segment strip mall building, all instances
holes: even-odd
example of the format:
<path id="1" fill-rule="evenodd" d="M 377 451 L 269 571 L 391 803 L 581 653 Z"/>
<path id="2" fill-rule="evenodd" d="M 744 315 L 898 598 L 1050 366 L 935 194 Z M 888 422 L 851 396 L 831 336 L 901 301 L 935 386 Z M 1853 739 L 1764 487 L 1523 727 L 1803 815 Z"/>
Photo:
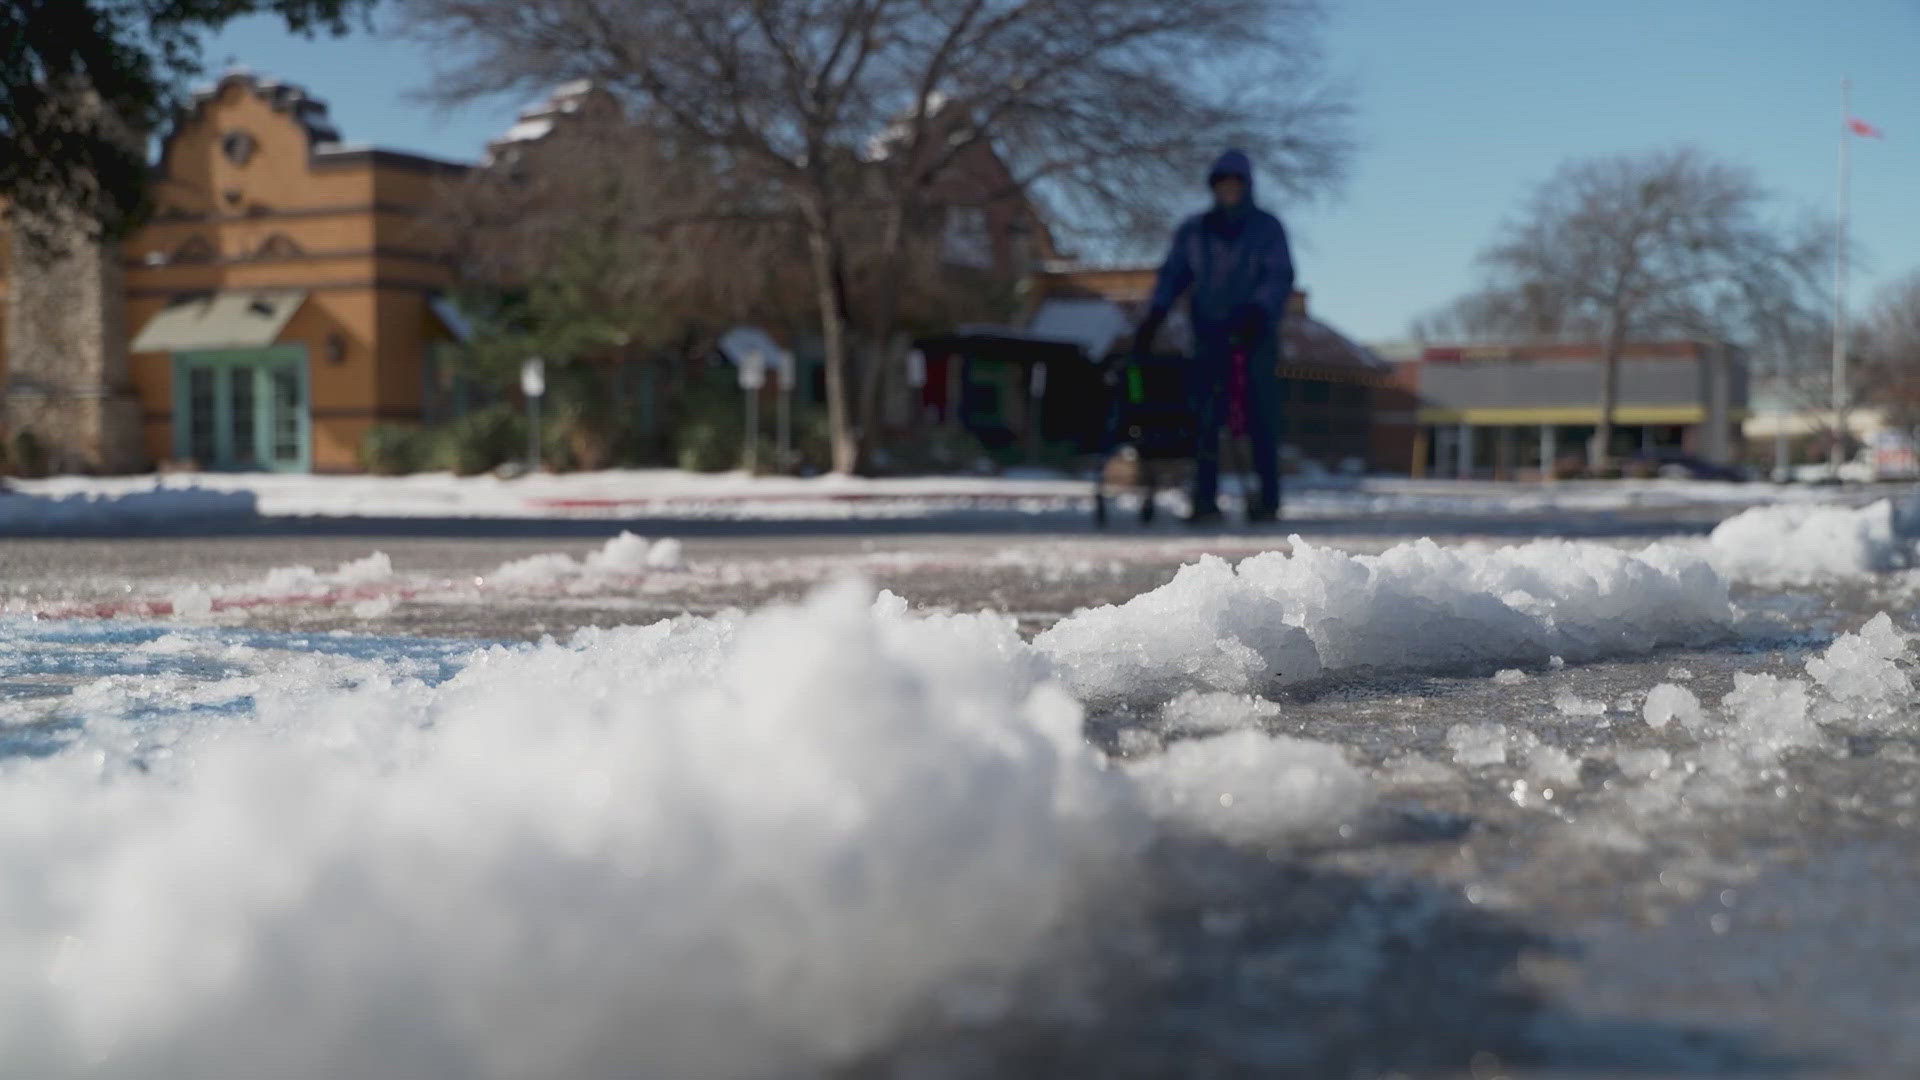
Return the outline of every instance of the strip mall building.
<path id="1" fill-rule="evenodd" d="M 1582 463 L 1598 422 L 1604 366 L 1599 344 L 1428 346 L 1398 365 L 1415 401 L 1415 435 L 1407 463 L 1393 468 L 1417 476 L 1512 479 Z M 1747 363 L 1739 350 L 1691 341 L 1629 343 L 1619 362 L 1611 457 L 1621 459 L 1684 456 L 1718 464 L 1733 463 L 1739 455 L 1740 425 L 1748 415 Z"/>

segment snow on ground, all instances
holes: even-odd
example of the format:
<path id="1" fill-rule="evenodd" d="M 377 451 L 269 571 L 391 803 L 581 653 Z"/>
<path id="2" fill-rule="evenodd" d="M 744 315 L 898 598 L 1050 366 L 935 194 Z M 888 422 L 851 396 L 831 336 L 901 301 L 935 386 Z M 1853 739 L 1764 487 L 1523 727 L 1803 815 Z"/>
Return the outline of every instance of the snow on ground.
<path id="1" fill-rule="evenodd" d="M 795 607 L 581 634 L 569 643 L 476 652 L 444 683 L 377 659 L 273 655 L 210 641 L 223 677 L 194 681 L 117 674 L 82 683 L 54 708 L 85 713 L 70 747 L 0 765 L 0 860 L 38 869 L 1 891 L 0 1046 L 32 1074 L 155 1075 L 155 1062 L 178 1062 L 183 1075 L 591 1075 L 598 1061 L 646 1060 L 666 1075 L 740 1075 L 844 1060 L 887 1041 L 928 1008 L 975 1011 L 1083 905 L 1121 881 L 1160 817 L 1246 839 L 1336 824 L 1363 805 L 1365 784 L 1336 748 L 1243 730 L 1130 772 L 1112 769 L 1081 737 L 1082 710 L 1003 616 L 917 614 L 852 582 Z M 192 637 L 147 642 L 172 658 L 196 653 Z M 196 711 L 246 700 L 242 716 Z M 394 1008 L 406 1015 L 406 1039 L 393 1041 Z M 975 983 L 985 999 L 943 1002 Z M 154 724 L 171 703 L 177 724 Z"/>
<path id="2" fill-rule="evenodd" d="M 1548 661 L 1553 655 L 1582 661 L 1647 652 L 1657 647 L 1696 644 L 1727 635 L 1735 618 L 1725 582 L 1703 558 L 1677 547 L 1656 545 L 1636 554 L 1596 545 L 1546 541 L 1496 549 L 1444 548 L 1428 540 L 1399 545 L 1378 556 L 1348 554 L 1293 538 L 1290 553 L 1270 552 L 1232 565 L 1213 557 L 1185 567 L 1166 585 L 1127 602 L 1076 614 L 1040 634 L 1035 645 L 1062 668 L 1069 687 L 1086 699 L 1108 704 L 1136 703 L 1141 696 L 1162 700 L 1182 691 L 1261 692 L 1330 672 L 1461 669 Z"/>
<path id="3" fill-rule="evenodd" d="M 1541 540 L 1507 547 L 1406 544 L 1360 556 L 1295 540 L 1236 564 L 1206 558 L 1123 604 L 1072 614 L 1029 641 L 1012 618 L 916 610 L 857 581 L 795 603 L 474 650 L 446 643 L 343 636 L 302 638 L 117 622 L 0 622 L 0 1052 L 23 1076 L 808 1075 L 880 1054 L 921 1027 L 1010 1023 L 1022 1009 L 1016 987 L 1091 925 L 1127 919 L 1155 845 L 1174 835 L 1280 856 L 1291 843 L 1366 835 L 1378 789 L 1497 783 L 1514 807 L 1546 809 L 1593 787 L 1591 809 L 1566 823 L 1582 844 L 1638 851 L 1699 809 L 1772 789 L 1786 754 L 1818 753 L 1842 735 L 1914 728 L 1909 635 L 1883 614 L 1808 657 L 1801 669 L 1733 672 L 1730 691 L 1703 698 L 1671 672 L 1614 697 L 1576 694 L 1552 678 L 1581 664 L 1737 639 L 1744 627 L 1729 569 L 1749 581 L 1826 580 L 1894 564 L 1866 542 L 1799 579 L 1781 568 L 1825 555 L 1836 537 L 1880 537 L 1878 511 L 1818 510 L 1769 556 L 1752 521 L 1706 540 L 1638 548 Z M 1538 693 L 1552 727 L 1400 713 L 1449 758 L 1404 753 L 1372 768 L 1343 745 L 1278 732 L 1297 709 L 1275 690 L 1318 678 L 1367 679 L 1411 670 L 1480 678 L 1503 693 Z M 506 589 L 617 583 L 684 564 L 677 544 L 623 535 L 585 556 L 516 560 L 487 576 Z M 246 586 L 246 595 L 390 597 L 403 583 L 381 555 L 326 570 L 284 569 Z M 1097 722 L 1119 730 L 1111 758 L 1087 736 Z"/>
<path id="4" fill-rule="evenodd" d="M 1716 567 L 1730 578 L 1756 585 L 1800 585 L 1867 575 L 1911 566 L 1917 548 L 1913 539 L 1896 532 L 1896 506 L 1888 499 L 1858 509 L 1801 505 L 1783 505 L 1751 508 L 1719 524 L 1708 537 L 1710 556 Z"/>
<path id="5" fill-rule="evenodd" d="M 1092 486 L 1084 478 L 1023 474 L 998 477 L 804 478 L 692 473 L 670 470 L 617 470 L 515 478 L 422 474 L 402 477 L 184 473 L 131 477 L 66 477 L 14 482 L 11 490 L 0 490 L 0 532 L 48 532 L 75 528 L 148 527 L 190 519 L 210 522 L 289 517 L 520 518 L 629 518 L 646 516 L 755 520 L 911 518 L 973 509 L 1034 514 L 1087 512 Z M 1537 485 L 1394 479 L 1343 480 L 1298 478 L 1289 487 L 1288 514 L 1305 518 L 1402 513 L 1498 514 L 1620 511 L 1679 506 L 1742 506 L 1858 499 L 1851 489 L 1665 480 Z"/>

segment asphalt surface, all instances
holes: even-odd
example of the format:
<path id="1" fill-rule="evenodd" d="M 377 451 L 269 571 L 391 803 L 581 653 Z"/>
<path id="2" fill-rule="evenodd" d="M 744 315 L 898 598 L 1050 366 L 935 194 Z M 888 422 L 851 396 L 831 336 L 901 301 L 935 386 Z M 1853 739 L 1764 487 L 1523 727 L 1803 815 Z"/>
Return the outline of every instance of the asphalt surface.
<path id="1" fill-rule="evenodd" d="M 1914 593 L 1894 581 L 1740 596 L 1757 621 L 1720 647 L 1530 673 L 1522 685 L 1495 684 L 1489 672 L 1341 678 L 1284 697 L 1269 730 L 1337 743 L 1377 776 L 1378 808 L 1350 837 L 1297 850 L 1254 852 L 1171 838 L 1155 855 L 1151 899 L 1140 921 L 1091 928 L 1085 954 L 1044 966 L 1025 994 L 1024 1020 L 985 1031 L 933 1030 L 852 1070 L 852 1075 L 1006 1075 L 1416 1077 L 1907 1077 L 1920 1075 L 1920 878 L 1915 725 L 1790 756 L 1760 784 L 1723 801 L 1656 800 L 1616 762 L 1621 752 L 1668 745 L 1635 717 L 1648 688 L 1679 677 L 1705 701 L 1718 700 L 1740 670 L 1792 674 L 1809 653 L 1883 609 L 1914 630 Z M 758 526 L 685 535 L 684 568 L 644 584 L 540 594 L 489 591 L 486 577 L 503 562 L 555 551 L 581 557 L 624 524 L 595 521 L 527 537 L 485 527 L 427 536 L 363 529 L 348 535 L 27 539 L 0 540 L 0 597 L 16 617 L 87 599 L 164 596 L 189 583 L 243 589 L 275 568 L 304 564 L 324 570 L 379 549 L 406 579 L 426 586 L 375 616 L 338 602 L 271 604 L 210 618 L 261 628 L 510 640 L 793 598 L 836 576 L 859 574 L 924 606 L 1009 610 L 1034 630 L 1082 606 L 1126 600 L 1205 552 L 1235 557 L 1283 544 L 1285 533 L 1190 536 L 1173 530 L 937 533 L 865 523 L 855 536 Z M 1508 542 L 1533 532 L 1584 535 L 1633 546 L 1646 534 L 1697 532 L 1714 518 L 1705 510 L 1636 518 L 1606 515 L 1541 522 L 1375 521 L 1367 529 L 1312 523 L 1313 541 L 1368 551 L 1426 532 L 1457 542 Z M 1515 788 L 1519 765 L 1454 766 L 1444 733 L 1456 722 L 1497 722 L 1585 758 L 1580 776 L 1548 800 Z M 1127 716 L 1094 716 L 1088 735 L 1117 756 L 1157 753 L 1160 736 L 1138 734 Z M 1570 716 L 1552 703 L 1565 692 L 1609 706 L 1602 716 Z M 1438 767 L 1408 770 L 1409 754 Z"/>

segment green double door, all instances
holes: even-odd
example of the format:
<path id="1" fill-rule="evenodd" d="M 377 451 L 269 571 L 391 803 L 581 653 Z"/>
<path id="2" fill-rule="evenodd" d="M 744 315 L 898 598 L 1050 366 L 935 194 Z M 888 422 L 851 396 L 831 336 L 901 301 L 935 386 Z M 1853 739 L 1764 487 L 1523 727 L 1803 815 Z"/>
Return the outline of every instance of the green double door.
<path id="1" fill-rule="evenodd" d="M 310 470 L 310 423 L 307 359 L 303 345 L 279 345 L 265 348 L 178 353 L 174 355 L 175 457 L 193 460 L 204 470 L 301 472 Z"/>

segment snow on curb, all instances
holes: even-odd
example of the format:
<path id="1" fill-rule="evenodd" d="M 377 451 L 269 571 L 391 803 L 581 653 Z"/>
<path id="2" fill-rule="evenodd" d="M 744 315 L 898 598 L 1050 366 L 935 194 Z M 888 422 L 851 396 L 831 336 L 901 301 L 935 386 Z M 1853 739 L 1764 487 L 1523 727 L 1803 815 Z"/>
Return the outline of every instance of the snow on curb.
<path id="1" fill-rule="evenodd" d="M 193 488 L 120 491 L 79 491 L 63 494 L 43 494 L 0 488 L 0 534 L 29 535 L 78 529 L 136 528 L 172 524 L 187 520 L 211 523 L 247 521 L 258 516 L 258 500 L 252 492 Z"/>

